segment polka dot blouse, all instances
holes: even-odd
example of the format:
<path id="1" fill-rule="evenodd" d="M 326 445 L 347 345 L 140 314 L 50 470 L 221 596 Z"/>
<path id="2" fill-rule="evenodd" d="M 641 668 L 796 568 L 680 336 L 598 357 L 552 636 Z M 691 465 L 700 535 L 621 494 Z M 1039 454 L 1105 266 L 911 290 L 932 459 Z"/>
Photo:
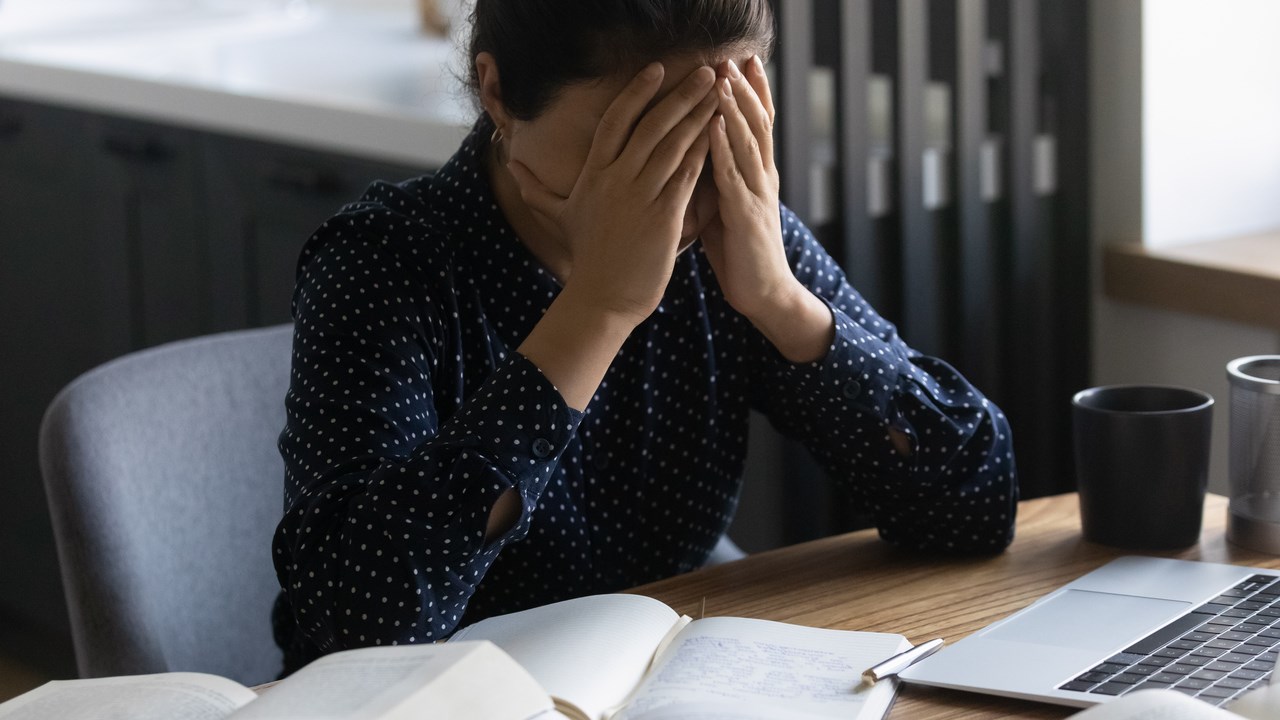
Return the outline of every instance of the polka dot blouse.
<path id="1" fill-rule="evenodd" d="M 847 282 L 845 276 L 792 212 L 782 209 L 784 243 L 797 277 L 831 307 L 837 329 L 826 358 L 810 364 L 791 365 L 726 301 L 699 246 L 681 255 L 658 310 L 627 339 L 585 412 L 571 410 L 538 368 L 515 351 L 560 291 L 557 283 L 514 235 L 493 199 L 483 167 L 488 134 L 479 126 L 438 174 L 397 184 L 377 183 L 318 230 L 302 251 L 294 300 L 295 333 L 286 425 L 279 444 L 286 465 L 285 512 L 272 546 L 283 592 L 274 617 L 289 670 L 325 652 L 357 646 L 435 641 L 476 619 L 576 596 L 617 590 L 698 568 L 727 528 L 738 502 L 751 408 L 762 411 L 782 433 L 802 441 L 861 511 L 872 513 L 885 540 L 925 551 L 997 551 L 1011 541 L 1017 492 L 1009 429 L 1002 413 L 945 363 L 912 351 Z M 517 525 L 490 542 L 485 541 L 486 521 L 496 498 L 513 487 L 524 503 Z M 909 436 L 913 450 L 908 458 L 895 452 L 886 430 L 891 426 Z"/>

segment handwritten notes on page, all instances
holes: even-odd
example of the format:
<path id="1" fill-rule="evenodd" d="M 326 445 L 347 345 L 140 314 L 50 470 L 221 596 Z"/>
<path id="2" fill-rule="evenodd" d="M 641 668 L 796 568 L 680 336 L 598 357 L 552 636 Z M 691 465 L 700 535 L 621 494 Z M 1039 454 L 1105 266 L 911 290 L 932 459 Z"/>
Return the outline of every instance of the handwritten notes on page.
<path id="1" fill-rule="evenodd" d="M 617 720 L 660 720 L 678 709 L 679 717 L 713 720 L 723 717 L 797 718 L 880 718 L 889 707 L 895 687 L 888 681 L 859 690 L 860 675 L 864 669 L 910 646 L 900 635 L 832 631 L 743 618 L 709 618 L 693 622 L 676 638 Z"/>

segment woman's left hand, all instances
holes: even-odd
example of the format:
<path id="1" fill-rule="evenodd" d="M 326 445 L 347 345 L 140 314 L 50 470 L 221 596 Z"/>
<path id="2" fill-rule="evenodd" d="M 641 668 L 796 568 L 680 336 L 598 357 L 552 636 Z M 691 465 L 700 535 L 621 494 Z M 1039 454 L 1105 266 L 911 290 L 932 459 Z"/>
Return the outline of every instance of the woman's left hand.
<path id="1" fill-rule="evenodd" d="M 758 58 L 752 58 L 743 73 L 731 60 L 723 63 L 716 87 L 720 99 L 718 117 L 712 119 L 710 133 L 713 176 L 718 194 L 718 216 L 701 234 L 703 245 L 727 300 L 738 311 L 752 319 L 767 312 L 771 301 L 796 282 L 783 251 L 779 211 L 779 180 L 774 162 L 772 133 L 774 110 L 766 76 Z"/>
<path id="2" fill-rule="evenodd" d="M 718 193 L 718 217 L 703 230 L 700 238 L 727 302 L 755 324 L 783 354 L 793 361 L 816 360 L 824 355 L 835 329 L 827 307 L 796 279 L 785 253 L 779 209 L 779 179 L 774 160 L 772 133 L 775 109 L 761 59 L 754 57 L 743 72 L 731 61 L 725 62 L 716 85 L 720 100 L 718 116 L 711 121 L 710 140 L 714 182 Z"/>

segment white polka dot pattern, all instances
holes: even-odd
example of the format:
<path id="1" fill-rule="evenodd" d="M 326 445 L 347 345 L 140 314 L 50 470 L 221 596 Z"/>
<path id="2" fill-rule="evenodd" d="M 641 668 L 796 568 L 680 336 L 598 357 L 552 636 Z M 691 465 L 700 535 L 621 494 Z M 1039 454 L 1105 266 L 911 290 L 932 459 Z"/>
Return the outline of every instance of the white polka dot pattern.
<path id="1" fill-rule="evenodd" d="M 659 309 L 629 337 L 585 413 L 573 412 L 535 366 L 514 351 L 559 292 L 558 285 L 515 237 L 492 199 L 482 163 L 488 133 L 481 127 L 437 175 L 395 185 L 379 183 L 319 229 L 302 252 L 294 301 L 296 328 L 287 424 L 279 443 L 286 464 L 285 511 L 272 550 L 284 592 L 282 642 L 299 662 L 343 647 L 436 641 L 475 619 L 575 596 L 618 590 L 699 567 L 729 523 L 738 502 L 750 408 L 759 408 L 783 432 L 804 442 L 862 511 L 873 513 L 883 538 L 913 548 L 963 552 L 1000 550 L 1011 540 L 1016 494 L 1009 430 L 1003 414 L 945 363 L 916 353 L 849 287 L 844 275 L 793 213 L 783 208 L 784 241 L 797 277 L 830 306 L 837 322 L 834 343 L 823 361 L 792 366 L 724 299 L 700 247 L 681 256 Z M 514 486 L 524 502 L 516 527 L 492 543 L 483 541 L 487 516 L 498 495 Z M 907 433 L 914 449 L 909 460 L 894 452 L 887 428 Z"/>

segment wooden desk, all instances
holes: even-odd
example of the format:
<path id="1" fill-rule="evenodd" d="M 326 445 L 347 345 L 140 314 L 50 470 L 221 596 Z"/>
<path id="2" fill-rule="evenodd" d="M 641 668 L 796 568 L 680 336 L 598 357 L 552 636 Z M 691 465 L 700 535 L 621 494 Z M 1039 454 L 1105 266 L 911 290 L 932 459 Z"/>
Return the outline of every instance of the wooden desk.
<path id="1" fill-rule="evenodd" d="M 1009 550 L 995 557 L 964 558 L 926 557 L 895 548 L 880 540 L 874 530 L 861 531 L 753 555 L 746 559 L 646 585 L 633 590 L 668 603 L 679 612 L 698 617 L 704 597 L 707 615 L 754 617 L 820 627 L 901 633 L 916 643 L 940 636 L 953 642 L 1025 606 L 1047 592 L 1126 553 L 1081 539 L 1076 495 L 1069 494 L 1021 502 L 1015 541 Z M 889 717 L 912 720 L 939 718 L 1063 718 L 1075 711 L 1070 708 L 904 684 Z M 1225 543 L 1227 498 L 1210 494 L 1206 502 L 1204 528 L 1199 544 L 1184 551 L 1154 554 L 1169 557 L 1280 568 L 1280 557 L 1253 552 Z"/>

